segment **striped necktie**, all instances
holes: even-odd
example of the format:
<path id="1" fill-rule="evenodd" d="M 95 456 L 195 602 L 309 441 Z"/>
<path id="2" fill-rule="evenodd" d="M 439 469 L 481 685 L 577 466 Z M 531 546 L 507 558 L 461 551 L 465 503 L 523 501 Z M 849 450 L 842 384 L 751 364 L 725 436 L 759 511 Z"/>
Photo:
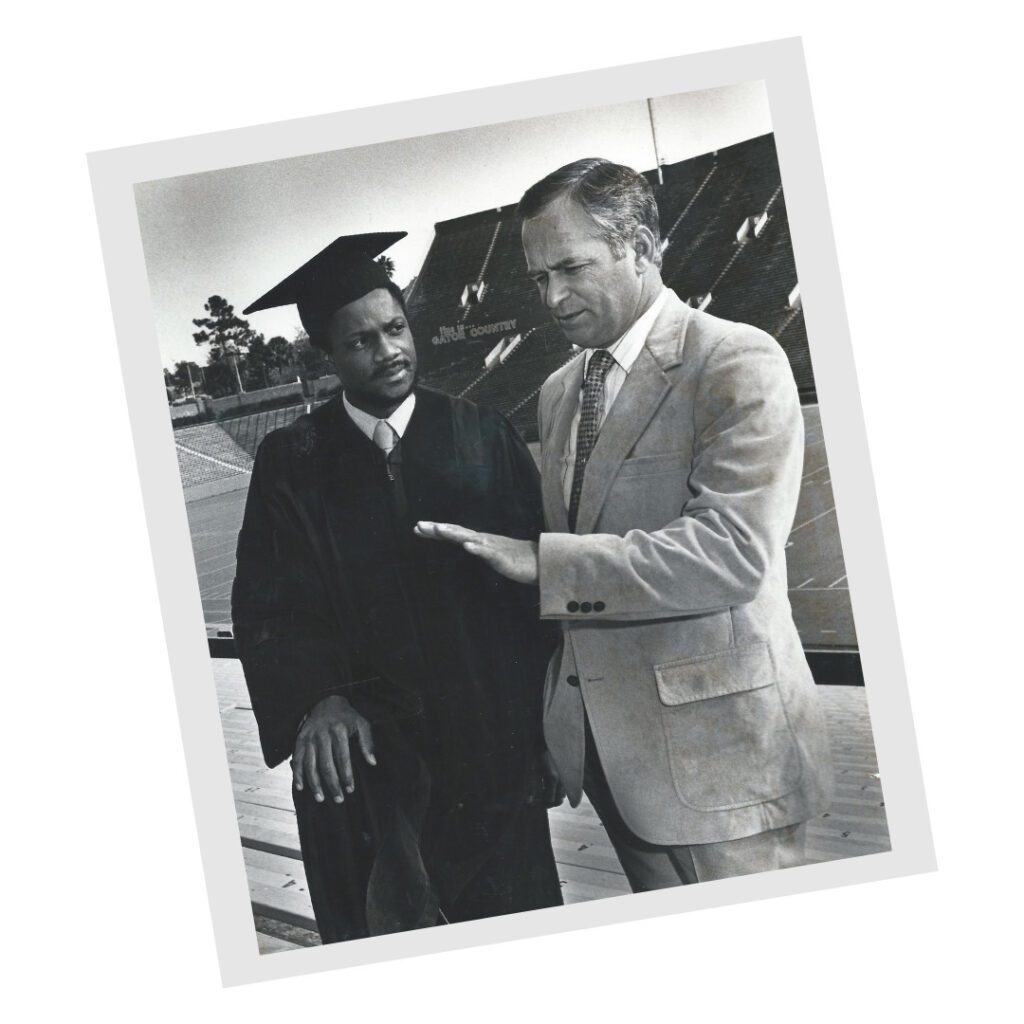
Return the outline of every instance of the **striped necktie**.
<path id="1" fill-rule="evenodd" d="M 576 440 L 576 454 L 568 514 L 569 530 L 575 532 L 579 503 L 586 466 L 597 438 L 604 406 L 604 384 L 606 375 L 615 363 L 614 359 L 606 350 L 595 350 L 590 358 L 582 395 L 582 406 Z"/>

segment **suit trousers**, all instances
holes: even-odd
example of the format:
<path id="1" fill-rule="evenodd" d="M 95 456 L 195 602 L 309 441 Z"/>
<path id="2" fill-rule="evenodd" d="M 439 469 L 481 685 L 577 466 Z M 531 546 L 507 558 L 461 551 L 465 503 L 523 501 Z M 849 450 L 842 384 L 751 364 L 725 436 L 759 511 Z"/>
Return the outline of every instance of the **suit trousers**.
<path id="1" fill-rule="evenodd" d="M 583 789 L 601 820 L 623 868 L 633 892 L 641 892 L 795 866 L 804 863 L 805 853 L 806 823 L 801 823 L 726 842 L 673 846 L 655 845 L 637 837 L 626 825 L 617 809 L 600 762 L 589 723 L 585 722 L 586 744 Z"/>

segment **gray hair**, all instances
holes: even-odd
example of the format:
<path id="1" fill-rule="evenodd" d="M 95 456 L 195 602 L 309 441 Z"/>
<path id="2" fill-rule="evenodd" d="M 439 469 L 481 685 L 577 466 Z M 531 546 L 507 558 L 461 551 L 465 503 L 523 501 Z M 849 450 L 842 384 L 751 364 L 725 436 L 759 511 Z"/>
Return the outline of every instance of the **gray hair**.
<path id="1" fill-rule="evenodd" d="M 621 259 L 639 226 L 647 227 L 653 233 L 655 244 L 651 262 L 660 267 L 662 263 L 659 214 L 652 187 L 643 176 L 631 168 L 600 158 L 586 158 L 566 165 L 554 171 L 530 187 L 521 198 L 517 212 L 523 220 L 536 216 L 554 201 L 564 195 L 577 202 L 596 224 L 614 256 Z"/>

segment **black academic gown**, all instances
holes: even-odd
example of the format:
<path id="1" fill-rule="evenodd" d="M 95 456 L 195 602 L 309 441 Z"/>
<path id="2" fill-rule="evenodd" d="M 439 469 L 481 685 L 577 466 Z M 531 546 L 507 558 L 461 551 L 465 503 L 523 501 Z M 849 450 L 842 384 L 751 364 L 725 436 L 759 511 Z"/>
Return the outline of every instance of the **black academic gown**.
<path id="1" fill-rule="evenodd" d="M 290 756 L 302 717 L 324 696 L 340 692 L 372 722 L 378 767 L 366 767 L 354 746 L 357 789 L 342 805 L 314 803 L 307 792 L 294 794 L 307 877 L 322 938 L 332 941 L 560 903 L 561 899 L 539 787 L 542 682 L 553 639 L 538 618 L 535 589 L 508 582 L 456 546 L 415 537 L 416 520 L 449 522 L 517 538 L 534 539 L 541 530 L 541 502 L 537 469 L 521 438 L 499 413 L 419 388 L 408 430 L 390 460 L 351 422 L 339 398 L 266 437 L 257 454 L 241 532 L 232 602 L 235 633 L 267 764 L 273 766 Z"/>

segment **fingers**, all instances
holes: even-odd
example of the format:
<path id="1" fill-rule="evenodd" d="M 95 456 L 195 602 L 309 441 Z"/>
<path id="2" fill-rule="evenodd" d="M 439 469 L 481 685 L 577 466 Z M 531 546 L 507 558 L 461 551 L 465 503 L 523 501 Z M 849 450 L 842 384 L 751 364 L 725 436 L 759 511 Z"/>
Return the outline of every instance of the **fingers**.
<path id="1" fill-rule="evenodd" d="M 483 536 L 477 532 L 455 524 L 445 524 L 420 521 L 415 525 L 415 532 L 418 536 L 430 539 L 447 541 L 453 543 L 465 544 L 466 542 L 479 540 Z"/>
<path id="2" fill-rule="evenodd" d="M 313 744 L 307 742 L 304 747 L 302 759 L 304 779 L 317 802 L 324 802 L 323 790 L 317 768 L 316 750 Z"/>
<path id="3" fill-rule="evenodd" d="M 317 764 L 327 793 L 335 803 L 341 803 L 345 800 L 342 791 L 343 778 L 339 780 L 339 773 L 336 767 L 335 759 L 332 755 L 332 743 L 329 735 L 322 735 L 319 739 L 317 747 Z"/>
<path id="4" fill-rule="evenodd" d="M 489 550 L 486 546 L 486 541 L 491 535 L 477 532 L 455 524 L 446 524 L 421 521 L 416 524 L 414 531 L 416 535 L 427 539 L 440 540 L 461 545 L 466 552 L 490 561 L 488 557 Z"/>
<path id="5" fill-rule="evenodd" d="M 349 741 L 349 736 L 346 730 L 342 728 L 335 732 L 333 742 L 333 750 L 334 754 L 332 768 L 336 767 L 335 778 L 339 779 L 346 792 L 350 794 L 355 791 L 355 783 Z M 344 798 L 339 787 L 338 795 L 341 799 L 335 801 L 342 802 Z"/>
<path id="6" fill-rule="evenodd" d="M 373 747 L 372 734 L 370 724 L 364 719 L 360 719 L 356 727 L 356 732 L 361 752 L 365 761 L 371 765 L 376 765 L 376 760 Z"/>
<path id="7" fill-rule="evenodd" d="M 370 765 L 376 765 L 371 726 L 367 720 L 350 708 L 332 721 L 325 719 L 302 728 L 291 764 L 294 785 L 297 792 L 308 788 L 316 802 L 323 803 L 326 794 L 334 803 L 344 803 L 345 795 L 354 792 L 356 785 L 349 737 L 357 738 L 363 759 Z"/>

